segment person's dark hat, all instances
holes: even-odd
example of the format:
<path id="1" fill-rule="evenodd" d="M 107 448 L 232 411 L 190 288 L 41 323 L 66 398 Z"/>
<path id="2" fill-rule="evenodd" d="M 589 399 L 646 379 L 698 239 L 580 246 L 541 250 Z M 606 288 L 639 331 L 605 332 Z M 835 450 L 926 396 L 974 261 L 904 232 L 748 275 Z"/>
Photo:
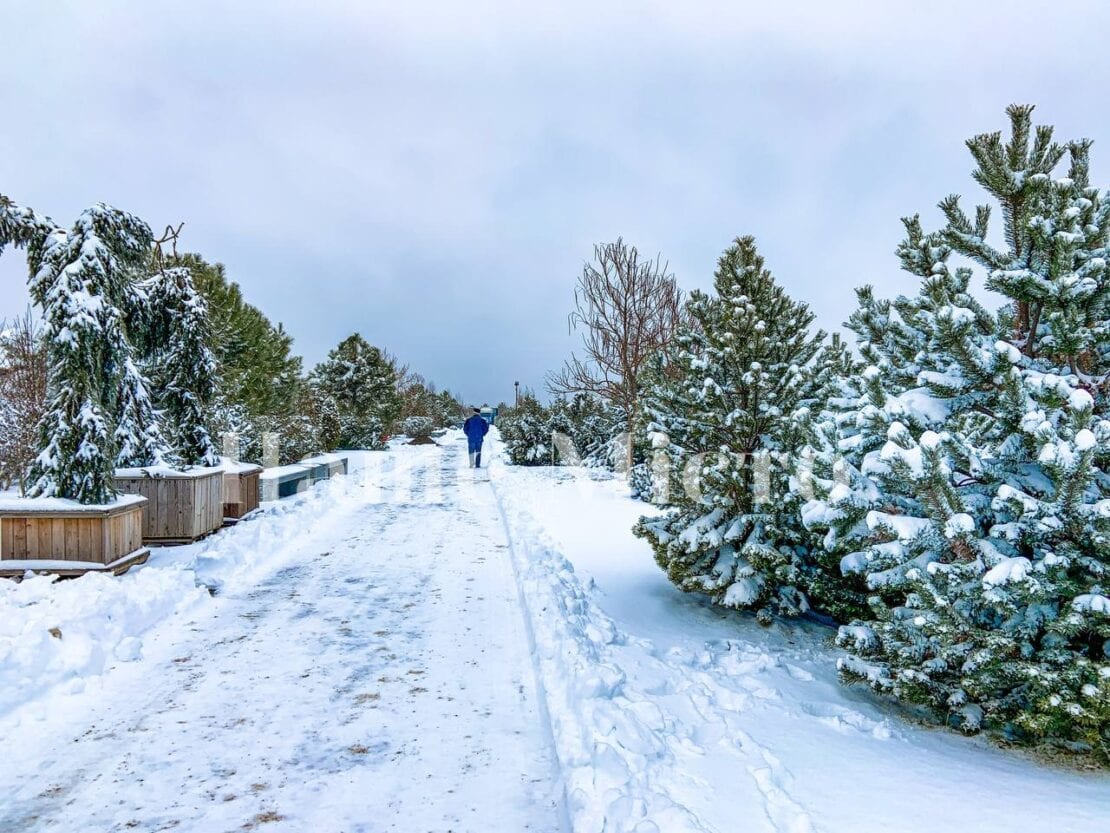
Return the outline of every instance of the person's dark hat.
<path id="1" fill-rule="evenodd" d="M 476 413 L 481 413 L 481 409 L 477 407 L 472 407 L 473 412 Z"/>

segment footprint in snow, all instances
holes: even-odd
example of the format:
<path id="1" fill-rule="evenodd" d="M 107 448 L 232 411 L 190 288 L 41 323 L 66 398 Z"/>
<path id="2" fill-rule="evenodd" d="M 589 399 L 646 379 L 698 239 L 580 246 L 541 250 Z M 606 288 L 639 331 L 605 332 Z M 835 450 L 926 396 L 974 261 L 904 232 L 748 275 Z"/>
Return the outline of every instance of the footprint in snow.
<path id="1" fill-rule="evenodd" d="M 856 732 L 880 740 L 889 740 L 893 735 L 890 725 L 886 720 L 874 720 L 858 711 L 831 703 L 811 702 L 804 702 L 799 705 L 803 712 L 815 718 L 823 724 L 841 733 L 851 733 Z"/>
<path id="2" fill-rule="evenodd" d="M 815 678 L 813 674 L 801 667 L 787 663 L 785 663 L 784 666 L 790 676 L 797 680 L 808 682 L 812 682 Z"/>

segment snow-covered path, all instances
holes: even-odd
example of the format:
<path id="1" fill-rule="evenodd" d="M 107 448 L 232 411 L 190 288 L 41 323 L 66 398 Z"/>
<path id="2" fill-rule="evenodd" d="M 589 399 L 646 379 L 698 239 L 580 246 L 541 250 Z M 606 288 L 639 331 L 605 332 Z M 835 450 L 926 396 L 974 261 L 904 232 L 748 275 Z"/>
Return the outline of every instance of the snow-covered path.
<path id="1" fill-rule="evenodd" d="M 978 833 L 1094 833 L 1110 818 L 1110 783 L 1104 774 L 1060 770 L 988 743 L 918 726 L 866 692 L 840 686 L 825 628 L 783 621 L 768 629 L 672 587 L 630 528 L 647 506 L 631 501 L 622 482 L 584 470 L 506 467 L 493 432 L 490 472 L 469 472 L 456 433 L 436 447 L 403 447 L 359 458 L 359 471 L 268 507 L 262 515 L 191 548 L 160 549 L 147 566 L 118 579 L 97 575 L 59 584 L 36 578 L 0 588 L 0 831 L 234 831 L 474 833 L 911 833 L 974 830 Z M 214 598 L 195 586 L 196 578 L 219 589 Z"/>
<path id="2" fill-rule="evenodd" d="M 503 528 L 488 482 L 473 482 L 457 443 L 441 448 L 402 449 L 419 459 L 385 501 L 367 499 L 303 533 L 277 571 L 256 586 L 222 592 L 211 605 L 171 619 L 146 640 L 144 661 L 116 668 L 95 691 L 67 697 L 72 717 L 44 726 L 27 721 L 8 734 L 0 779 L 0 831 L 235 830 L 261 827 L 269 831 L 565 831 L 561 786 L 534 674 Z"/>

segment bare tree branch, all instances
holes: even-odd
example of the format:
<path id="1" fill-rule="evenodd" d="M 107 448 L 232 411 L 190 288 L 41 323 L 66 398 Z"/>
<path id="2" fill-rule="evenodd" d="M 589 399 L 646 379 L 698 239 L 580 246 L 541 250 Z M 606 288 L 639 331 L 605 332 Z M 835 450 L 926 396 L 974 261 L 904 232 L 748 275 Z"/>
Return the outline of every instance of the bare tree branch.
<path id="1" fill-rule="evenodd" d="M 37 451 L 38 437 L 37 428 L 45 407 L 47 391 L 47 367 L 41 329 L 28 309 L 25 315 L 6 324 L 0 320 L 0 488 L 22 483 L 26 471 Z"/>
<path id="2" fill-rule="evenodd" d="M 602 397 L 620 408 L 631 422 L 640 397 L 637 380 L 650 355 L 670 341 L 682 321 L 683 296 L 668 265 L 660 258 L 641 260 L 638 250 L 619 239 L 613 243 L 595 246 L 594 261 L 585 265 L 575 291 L 575 310 L 568 316 L 571 330 L 581 330 L 583 337 L 582 358 L 574 354 L 559 371 L 548 375 L 547 386 L 553 394 L 585 393 Z"/>

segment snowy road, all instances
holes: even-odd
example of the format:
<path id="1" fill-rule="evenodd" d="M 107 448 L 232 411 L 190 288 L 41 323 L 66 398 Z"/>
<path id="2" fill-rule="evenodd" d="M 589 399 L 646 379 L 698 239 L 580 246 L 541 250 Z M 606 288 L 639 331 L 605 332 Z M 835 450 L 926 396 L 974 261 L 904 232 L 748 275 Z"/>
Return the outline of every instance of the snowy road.
<path id="1" fill-rule="evenodd" d="M 441 448 L 403 449 L 416 462 L 385 499 L 368 483 L 366 497 L 302 533 L 277 571 L 258 584 L 222 593 L 197 613 L 169 620 L 145 644 L 145 660 L 116 668 L 95 691 L 66 698 L 71 717 L 42 726 L 26 721 L 7 737 L 0 787 L 0 831 L 234 830 L 345 831 L 564 831 L 566 827 L 561 785 L 535 677 L 503 528 L 488 482 L 473 482 L 458 443 Z"/>

